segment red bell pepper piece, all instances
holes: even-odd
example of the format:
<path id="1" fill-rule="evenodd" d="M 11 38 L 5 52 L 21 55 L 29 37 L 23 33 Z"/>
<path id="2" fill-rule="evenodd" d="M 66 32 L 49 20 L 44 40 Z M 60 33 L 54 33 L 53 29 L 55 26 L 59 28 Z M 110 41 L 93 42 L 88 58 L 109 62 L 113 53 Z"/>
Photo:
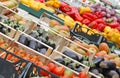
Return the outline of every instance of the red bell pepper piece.
<path id="1" fill-rule="evenodd" d="M 81 22 L 84 24 L 88 25 L 91 21 L 89 19 L 85 19 Z"/>
<path id="2" fill-rule="evenodd" d="M 95 21 L 91 22 L 88 26 L 91 28 L 97 29 L 96 28 L 98 27 L 98 23 Z"/>
<path id="3" fill-rule="evenodd" d="M 82 17 L 91 21 L 93 21 L 93 19 L 92 19 L 86 15 L 84 14 L 83 13 Z"/>
<path id="4" fill-rule="evenodd" d="M 65 5 L 65 6 L 60 7 L 60 10 L 64 12 L 64 13 L 69 12 L 73 11 L 72 10 L 72 9 L 69 5 Z"/>
<path id="5" fill-rule="evenodd" d="M 80 22 L 84 19 L 83 18 L 82 15 L 81 17 L 79 13 L 75 13 L 75 20 Z"/>
<path id="6" fill-rule="evenodd" d="M 55 74 L 59 76 L 62 76 L 64 73 L 64 69 L 65 71 L 64 67 L 56 67 L 54 71 L 52 72 Z"/>
<path id="7" fill-rule="evenodd" d="M 60 3 L 60 8 L 65 6 L 68 5 L 67 3 L 63 2 Z"/>
<path id="8" fill-rule="evenodd" d="M 117 27 L 115 28 L 120 31 L 120 26 L 119 26 Z"/>
<path id="9" fill-rule="evenodd" d="M 103 31 L 105 27 L 105 24 L 101 23 L 97 25 L 99 26 L 96 28 L 96 29 L 100 31 Z"/>
<path id="10" fill-rule="evenodd" d="M 72 10 L 69 12 L 67 12 L 65 13 L 73 18 L 75 18 L 75 13 L 79 13 L 78 10 L 78 9 L 79 8 L 75 7 L 70 6 Z"/>
<path id="11" fill-rule="evenodd" d="M 46 1 L 44 0 L 35 0 L 35 1 L 43 3 Z"/>
<path id="12" fill-rule="evenodd" d="M 88 12 L 85 12 L 84 15 L 88 16 L 88 17 L 92 19 L 90 20 L 94 20 L 97 19 L 97 16 L 92 13 Z"/>
<path id="13" fill-rule="evenodd" d="M 119 26 L 120 24 L 117 22 L 115 21 L 111 23 L 108 23 L 108 26 L 112 27 L 110 28 L 115 28 Z"/>
<path id="14" fill-rule="evenodd" d="M 106 22 L 101 18 L 94 20 L 98 23 L 101 23 L 106 24 Z"/>
<path id="15" fill-rule="evenodd" d="M 97 11 L 96 13 L 95 11 L 95 15 L 99 18 L 102 18 L 103 16 L 102 12 Z"/>

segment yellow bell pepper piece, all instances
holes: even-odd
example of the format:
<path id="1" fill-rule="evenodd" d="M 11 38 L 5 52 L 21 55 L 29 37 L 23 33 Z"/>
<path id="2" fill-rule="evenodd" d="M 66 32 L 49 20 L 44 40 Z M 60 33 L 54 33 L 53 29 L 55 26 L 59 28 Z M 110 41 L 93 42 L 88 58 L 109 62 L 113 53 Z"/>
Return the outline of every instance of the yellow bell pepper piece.
<path id="1" fill-rule="evenodd" d="M 37 11 L 41 9 L 43 5 L 41 5 L 43 4 L 35 1 L 31 1 L 30 3 L 30 7 L 35 10 L 37 10 Z"/>
<path id="2" fill-rule="evenodd" d="M 74 18 L 71 18 L 71 17 L 67 15 L 66 17 L 65 15 L 65 19 L 71 22 L 76 22 L 72 19 Z"/>
<path id="3" fill-rule="evenodd" d="M 104 33 L 107 33 L 111 31 L 111 27 L 107 26 L 106 26 L 104 30 Z"/>
<path id="4" fill-rule="evenodd" d="M 49 11 L 55 13 L 55 10 L 53 8 L 49 7 L 45 7 L 44 9 Z"/>
<path id="5" fill-rule="evenodd" d="M 53 6 L 54 2 L 55 1 L 48 1 L 44 3 L 47 5 Z"/>
<path id="6" fill-rule="evenodd" d="M 80 14 L 83 14 L 85 12 L 91 12 L 91 9 L 88 7 L 81 7 L 80 10 Z"/>
<path id="7" fill-rule="evenodd" d="M 53 5 L 53 7 L 58 8 L 60 7 L 60 2 L 59 1 L 55 1 Z"/>
<path id="8" fill-rule="evenodd" d="M 30 1 L 26 0 L 20 0 L 20 2 L 28 6 L 30 5 Z"/>
<path id="9" fill-rule="evenodd" d="M 65 18 L 66 17 L 62 14 L 58 14 L 58 17 L 64 20 Z"/>

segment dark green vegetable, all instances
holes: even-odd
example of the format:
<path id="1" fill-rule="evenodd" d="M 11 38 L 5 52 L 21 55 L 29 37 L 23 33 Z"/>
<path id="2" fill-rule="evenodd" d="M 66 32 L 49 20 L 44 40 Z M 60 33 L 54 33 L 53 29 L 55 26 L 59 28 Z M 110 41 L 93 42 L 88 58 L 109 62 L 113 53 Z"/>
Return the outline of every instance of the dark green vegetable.
<path id="1" fill-rule="evenodd" d="M 111 70 L 107 72 L 106 71 L 106 75 L 105 73 L 106 77 L 111 78 L 120 78 L 119 74 L 115 71 L 113 70 Z"/>
<path id="2" fill-rule="evenodd" d="M 97 75 L 101 74 L 100 73 L 98 69 L 91 69 L 90 71 L 95 74 Z"/>
<path id="3" fill-rule="evenodd" d="M 117 68 L 117 71 L 120 77 L 120 68 Z"/>
<path id="4" fill-rule="evenodd" d="M 96 66 L 99 66 L 99 63 L 105 60 L 104 59 L 103 57 L 98 57 L 94 59 L 93 62 Z"/>
<path id="5" fill-rule="evenodd" d="M 42 48 L 42 50 L 41 48 L 39 52 L 43 54 L 45 54 L 47 50 L 46 48 Z"/>
<path id="6" fill-rule="evenodd" d="M 65 64 L 66 65 L 70 64 L 72 61 L 70 59 L 66 58 L 64 58 Z"/>
<path id="7" fill-rule="evenodd" d="M 42 42 L 42 38 L 41 37 L 37 37 L 36 39 Z"/>
<path id="8" fill-rule="evenodd" d="M 38 32 L 34 31 L 32 31 L 29 35 L 35 38 L 37 38 L 38 34 L 39 36 Z"/>
<path id="9" fill-rule="evenodd" d="M 39 36 L 43 35 L 44 31 L 43 29 L 38 29 L 37 31 L 39 34 Z"/>
<path id="10" fill-rule="evenodd" d="M 82 62 L 83 61 L 83 57 L 81 56 L 79 56 L 78 59 L 79 62 Z"/>
<path id="11" fill-rule="evenodd" d="M 48 34 L 47 34 L 43 34 L 42 37 L 45 38 L 48 42 L 49 36 Z"/>
<path id="12" fill-rule="evenodd" d="M 78 55 L 71 51 L 65 51 L 62 53 L 69 57 L 73 59 L 78 60 Z"/>
<path id="13" fill-rule="evenodd" d="M 67 67 L 68 67 L 74 70 L 79 67 L 79 64 L 73 62 L 73 63 L 68 64 Z"/>
<path id="14" fill-rule="evenodd" d="M 33 40 L 30 40 L 29 43 L 28 47 L 29 47 L 35 50 L 37 49 L 37 42 Z"/>
<path id="15" fill-rule="evenodd" d="M 41 37 L 43 43 L 47 44 L 47 40 L 43 37 Z"/>
<path id="16" fill-rule="evenodd" d="M 48 45 L 55 49 L 56 46 L 54 41 L 50 40 L 47 42 Z"/>
<path id="17" fill-rule="evenodd" d="M 53 59 L 56 61 L 64 65 L 65 65 L 64 59 L 60 58 L 56 58 L 58 59 Z"/>
<path id="18" fill-rule="evenodd" d="M 28 41 L 27 37 L 23 34 L 22 34 L 19 39 L 18 42 L 19 42 L 25 45 L 28 45 Z"/>
<path id="19" fill-rule="evenodd" d="M 74 69 L 75 71 L 79 72 L 83 71 L 84 68 L 80 66 L 79 67 Z"/>
<path id="20" fill-rule="evenodd" d="M 113 70 L 116 69 L 116 64 L 114 62 L 107 60 L 103 61 L 102 61 L 99 66 L 102 68 L 107 69 Z"/>
<path id="21" fill-rule="evenodd" d="M 43 44 L 39 43 L 37 43 L 37 48 L 42 49 L 40 48 L 45 48 L 45 46 Z"/>

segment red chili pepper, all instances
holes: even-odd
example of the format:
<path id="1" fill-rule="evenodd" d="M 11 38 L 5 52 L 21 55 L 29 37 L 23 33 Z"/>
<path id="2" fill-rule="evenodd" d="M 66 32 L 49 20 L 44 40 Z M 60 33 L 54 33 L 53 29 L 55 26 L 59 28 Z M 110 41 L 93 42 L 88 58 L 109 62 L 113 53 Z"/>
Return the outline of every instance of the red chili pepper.
<path id="1" fill-rule="evenodd" d="M 85 19 L 81 22 L 84 24 L 88 25 L 91 21 L 89 19 Z"/>
<path id="2" fill-rule="evenodd" d="M 100 31 L 103 31 L 105 27 L 105 24 L 101 23 L 97 25 L 99 26 L 96 28 L 96 29 Z"/>
<path id="3" fill-rule="evenodd" d="M 98 12 L 100 11 L 96 12 L 95 11 L 95 15 L 99 18 L 102 18 L 103 16 L 102 12 Z"/>
<path id="4" fill-rule="evenodd" d="M 91 28 L 97 29 L 96 28 L 98 27 L 98 23 L 95 21 L 91 22 L 88 26 Z"/>
<path id="5" fill-rule="evenodd" d="M 115 28 L 119 26 L 120 24 L 117 22 L 115 21 L 111 23 L 108 23 L 108 26 L 112 27 L 110 28 Z"/>
<path id="6" fill-rule="evenodd" d="M 82 15 L 81 17 L 79 13 L 75 13 L 75 20 L 80 22 L 84 19 L 83 18 Z"/>

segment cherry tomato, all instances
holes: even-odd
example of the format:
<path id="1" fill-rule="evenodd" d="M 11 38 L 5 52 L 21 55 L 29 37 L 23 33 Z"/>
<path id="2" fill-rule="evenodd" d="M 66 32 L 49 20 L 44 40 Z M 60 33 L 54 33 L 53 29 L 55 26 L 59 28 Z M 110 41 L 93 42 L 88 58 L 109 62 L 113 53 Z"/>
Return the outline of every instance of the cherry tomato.
<path id="1" fill-rule="evenodd" d="M 62 76 L 64 74 L 64 70 L 66 70 L 62 67 L 56 67 L 53 73 L 59 76 Z"/>
<path id="2" fill-rule="evenodd" d="M 40 70 L 40 74 L 42 74 L 42 76 L 48 76 L 50 75 L 46 72 L 42 70 Z M 50 70 L 48 66 L 42 66 L 42 68 L 50 72 Z"/>
<path id="3" fill-rule="evenodd" d="M 57 66 L 53 63 L 49 63 L 48 66 L 50 70 L 50 71 L 54 71 L 54 70 L 56 67 Z"/>
<path id="4" fill-rule="evenodd" d="M 86 72 L 80 72 L 79 74 L 79 78 L 88 78 L 88 74 L 87 76 Z"/>

